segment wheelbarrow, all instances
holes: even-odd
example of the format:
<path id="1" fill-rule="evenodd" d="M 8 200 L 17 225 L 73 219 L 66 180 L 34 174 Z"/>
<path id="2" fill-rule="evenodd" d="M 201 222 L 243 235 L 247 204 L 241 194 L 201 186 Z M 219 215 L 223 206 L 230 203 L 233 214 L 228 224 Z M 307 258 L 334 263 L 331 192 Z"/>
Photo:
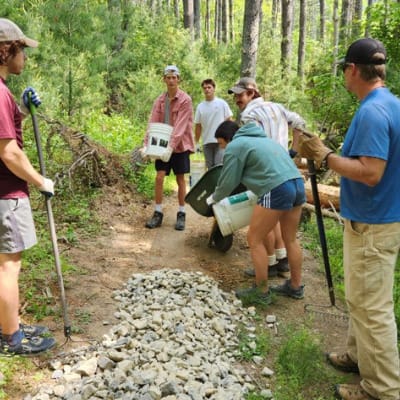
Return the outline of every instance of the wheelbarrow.
<path id="1" fill-rule="evenodd" d="M 222 169 L 222 164 L 213 167 L 206 171 L 186 195 L 185 200 L 197 213 L 205 217 L 214 217 L 213 209 L 206 203 L 206 199 L 214 192 Z M 208 246 L 217 248 L 220 252 L 227 252 L 231 247 L 233 243 L 233 234 L 223 235 L 215 217 L 209 237 Z M 239 185 L 232 193 L 231 195 L 245 191 L 246 189 L 243 185 Z"/>

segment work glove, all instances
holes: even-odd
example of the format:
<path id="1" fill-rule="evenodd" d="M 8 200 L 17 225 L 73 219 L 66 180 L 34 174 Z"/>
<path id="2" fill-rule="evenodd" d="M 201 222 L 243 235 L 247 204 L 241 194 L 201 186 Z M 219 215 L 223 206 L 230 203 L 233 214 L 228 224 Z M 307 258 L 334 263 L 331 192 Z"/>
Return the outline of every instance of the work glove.
<path id="1" fill-rule="evenodd" d="M 173 151 L 172 147 L 168 146 L 167 147 L 164 152 L 160 157 L 160 159 L 164 162 L 168 162 L 170 159 Z"/>
<path id="2" fill-rule="evenodd" d="M 41 102 L 40 98 L 38 94 L 35 90 L 35 89 L 29 86 L 25 89 L 24 90 L 21 96 L 20 110 L 24 115 L 28 115 L 30 112 L 30 103 L 32 103 L 36 108 L 40 106 Z"/>
<path id="3" fill-rule="evenodd" d="M 139 149 L 139 152 L 143 162 L 147 161 L 149 160 L 149 156 L 147 154 L 147 148 L 148 147 L 144 146 L 143 147 Z"/>
<path id="4" fill-rule="evenodd" d="M 322 163 L 330 153 L 331 155 L 334 151 L 325 146 L 319 137 L 315 135 L 311 134 L 307 132 L 303 132 L 299 137 L 298 147 L 300 156 L 305 158 L 309 160 L 314 160 L 316 168 L 320 169 Z"/>
<path id="5" fill-rule="evenodd" d="M 213 197 L 213 194 L 211 194 L 206 200 L 207 205 L 210 206 L 216 203 Z"/>
<path id="6" fill-rule="evenodd" d="M 51 198 L 54 194 L 54 183 L 51 179 L 45 178 L 44 178 L 43 183 L 39 188 L 38 187 L 39 191 L 47 197 Z"/>

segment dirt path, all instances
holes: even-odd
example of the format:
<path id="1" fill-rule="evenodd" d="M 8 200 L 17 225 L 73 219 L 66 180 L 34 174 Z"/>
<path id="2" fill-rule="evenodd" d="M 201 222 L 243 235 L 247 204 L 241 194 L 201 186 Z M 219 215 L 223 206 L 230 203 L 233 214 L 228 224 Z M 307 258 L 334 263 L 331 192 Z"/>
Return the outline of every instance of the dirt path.
<path id="1" fill-rule="evenodd" d="M 161 228 L 150 230 L 143 226 L 152 213 L 152 207 L 127 191 L 117 192 L 110 187 L 98 202 L 97 209 L 103 219 L 104 234 L 68 249 L 63 249 L 63 256 L 68 258 L 70 263 L 79 267 L 80 272 L 64 279 L 68 304 L 68 313 L 73 330 L 72 339 L 65 343 L 62 320 L 51 320 L 45 321 L 53 331 L 59 345 L 55 353 L 68 352 L 91 343 L 87 340 L 100 340 L 103 334 L 107 333 L 115 320 L 114 315 L 117 306 L 112 297 L 113 291 L 122 287 L 131 274 L 150 271 L 161 268 L 181 269 L 185 271 L 200 271 L 214 278 L 224 290 L 228 291 L 252 285 L 252 279 L 243 276 L 243 270 L 251 265 L 249 252 L 246 240 L 246 229 L 235 232 L 232 247 L 226 254 L 208 246 L 208 239 L 213 219 L 200 216 L 187 205 L 187 223 L 185 231 L 176 231 L 174 227 L 177 208 L 175 194 L 167 199 L 164 211 L 164 222 Z M 323 318 L 305 311 L 304 307 L 306 303 L 317 306 L 330 304 L 325 277 L 315 261 L 308 253 L 304 252 L 303 276 L 306 287 L 305 300 L 295 300 L 279 297 L 276 303 L 270 306 L 264 313 L 275 314 L 281 325 L 292 324 L 300 326 L 307 324 L 323 339 L 323 347 L 327 350 L 339 350 L 344 343 L 346 327 L 342 320 Z M 21 378 L 21 387 L 15 382 L 15 392 L 27 392 L 29 386 L 34 387 L 35 381 L 31 379 L 31 385 L 26 385 L 26 376 Z M 273 283 L 279 283 L 283 278 L 276 278 Z M 16 394 L 13 399 L 24 398 Z M 316 316 L 311 323 L 309 318 Z"/>

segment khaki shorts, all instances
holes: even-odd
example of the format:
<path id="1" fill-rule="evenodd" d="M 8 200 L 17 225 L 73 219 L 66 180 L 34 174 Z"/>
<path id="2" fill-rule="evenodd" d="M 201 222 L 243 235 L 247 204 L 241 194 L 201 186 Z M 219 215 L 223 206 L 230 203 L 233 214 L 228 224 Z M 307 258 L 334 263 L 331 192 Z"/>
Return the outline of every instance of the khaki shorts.
<path id="1" fill-rule="evenodd" d="M 31 247 L 37 243 L 37 239 L 35 229 L 29 198 L 20 198 L 18 199 L 0 199 L 0 253 L 7 253 L 11 254 L 18 253 Z"/>

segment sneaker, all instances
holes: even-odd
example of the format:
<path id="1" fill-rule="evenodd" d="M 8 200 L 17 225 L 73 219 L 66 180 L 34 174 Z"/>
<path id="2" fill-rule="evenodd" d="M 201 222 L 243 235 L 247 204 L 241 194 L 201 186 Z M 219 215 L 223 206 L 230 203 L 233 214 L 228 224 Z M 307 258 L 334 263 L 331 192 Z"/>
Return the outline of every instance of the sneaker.
<path id="1" fill-rule="evenodd" d="M 176 230 L 180 230 L 181 231 L 185 229 L 185 213 L 180 211 L 177 214 L 177 219 L 175 227 Z"/>
<path id="2" fill-rule="evenodd" d="M 338 399 L 347 400 L 378 400 L 377 398 L 373 397 L 366 392 L 359 384 L 336 384 L 335 387 L 335 395 Z"/>
<path id="3" fill-rule="evenodd" d="M 268 276 L 269 278 L 273 278 L 278 276 L 278 270 L 275 264 L 274 266 L 269 266 L 268 271 Z M 244 270 L 244 275 L 250 277 L 255 277 L 255 269 L 253 268 L 248 268 Z"/>
<path id="4" fill-rule="evenodd" d="M 154 211 L 154 213 L 152 217 L 145 225 L 147 228 L 152 229 L 161 226 L 163 218 L 163 213 L 158 211 Z"/>
<path id="5" fill-rule="evenodd" d="M 28 338 L 40 336 L 45 335 L 49 333 L 49 329 L 45 326 L 37 325 L 28 325 L 20 323 L 19 328 L 23 332 L 25 337 Z M 0 338 L 2 334 L 2 330 L 0 326 Z"/>
<path id="6" fill-rule="evenodd" d="M 269 291 L 263 292 L 256 286 L 254 284 L 251 288 L 241 289 L 235 290 L 235 294 L 237 298 L 241 299 L 244 305 L 253 304 L 264 305 L 268 305 L 272 303 L 271 295 Z"/>
<path id="7" fill-rule="evenodd" d="M 289 297 L 296 299 L 303 299 L 304 297 L 304 285 L 300 285 L 300 287 L 296 289 L 292 288 L 290 279 L 287 279 L 284 284 L 280 285 L 271 286 L 270 289 L 272 292 L 277 294 Z"/>
<path id="8" fill-rule="evenodd" d="M 335 368 L 346 372 L 350 372 L 359 373 L 359 369 L 357 363 L 354 362 L 349 356 L 346 352 L 340 354 L 332 352 L 333 353 L 326 353 L 326 358 L 329 363 Z"/>
<path id="9" fill-rule="evenodd" d="M 19 344 L 12 346 L 9 345 L 3 341 L 0 349 L 0 353 L 12 355 L 22 355 L 37 354 L 46 351 L 50 349 L 54 346 L 56 342 L 54 338 L 46 337 L 34 337 L 28 338 L 24 337 Z"/>
<path id="10" fill-rule="evenodd" d="M 286 279 L 288 279 L 290 276 L 290 271 L 287 257 L 277 260 L 279 262 L 276 264 L 277 270 L 277 275 Z"/>

